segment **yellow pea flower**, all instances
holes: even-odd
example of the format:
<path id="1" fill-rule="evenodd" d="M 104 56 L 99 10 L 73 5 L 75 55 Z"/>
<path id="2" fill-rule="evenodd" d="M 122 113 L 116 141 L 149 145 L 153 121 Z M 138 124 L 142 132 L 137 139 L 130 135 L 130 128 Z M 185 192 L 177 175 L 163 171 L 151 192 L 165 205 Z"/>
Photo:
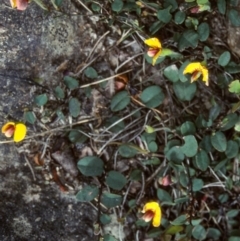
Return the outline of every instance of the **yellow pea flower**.
<path id="1" fill-rule="evenodd" d="M 208 87 L 209 84 L 208 69 L 202 64 L 199 62 L 195 62 L 188 64 L 185 69 L 184 68 L 183 74 L 191 74 L 191 83 L 195 81 L 202 75 L 202 82 L 203 80 Z"/>
<path id="2" fill-rule="evenodd" d="M 25 138 L 27 130 L 26 126 L 25 125 L 21 123 L 17 123 L 17 124 L 13 122 L 7 122 L 7 123 L 3 125 L 2 129 L 2 133 L 7 137 L 12 137 L 13 135 L 13 139 L 15 142 L 19 142 L 21 141 Z"/>
<path id="3" fill-rule="evenodd" d="M 142 213 L 144 213 L 144 216 L 143 214 L 142 219 L 146 222 L 148 222 L 152 220 L 152 225 L 155 227 L 159 227 L 161 222 L 161 210 L 160 205 L 156 202 L 149 202 L 145 204 L 143 208 Z"/>
<path id="4" fill-rule="evenodd" d="M 147 53 L 149 57 L 153 57 L 152 64 L 154 66 L 157 60 L 160 55 L 162 50 L 162 46 L 161 43 L 158 38 L 149 38 L 151 39 L 146 39 L 144 42 L 145 44 L 149 46 L 149 48 L 147 52 Z"/>
<path id="5" fill-rule="evenodd" d="M 22 10 L 22 11 L 26 9 L 28 5 L 29 1 L 30 0 L 10 0 L 10 5 L 11 3 L 12 8 L 17 8 L 18 10 Z"/>

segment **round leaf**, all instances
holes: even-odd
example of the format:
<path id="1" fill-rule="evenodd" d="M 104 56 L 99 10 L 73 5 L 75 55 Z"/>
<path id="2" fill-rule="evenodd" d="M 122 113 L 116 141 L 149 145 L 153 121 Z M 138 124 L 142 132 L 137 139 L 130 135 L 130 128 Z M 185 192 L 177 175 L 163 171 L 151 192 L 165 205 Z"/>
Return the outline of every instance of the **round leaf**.
<path id="1" fill-rule="evenodd" d="M 169 7 L 158 11 L 157 14 L 158 19 L 164 23 L 169 23 L 171 21 L 172 17 L 171 13 L 170 12 L 171 6 L 169 6 Z"/>
<path id="2" fill-rule="evenodd" d="M 196 92 L 197 88 L 196 83 L 190 83 L 189 81 L 187 82 L 177 82 L 173 84 L 173 86 L 174 92 L 179 100 L 184 101 L 188 101 L 192 100 Z"/>
<path id="3" fill-rule="evenodd" d="M 164 95 L 161 88 L 160 87 L 155 85 L 156 86 L 151 86 L 145 89 L 140 96 L 141 101 L 148 107 L 150 108 L 154 108 L 158 106 L 162 103 L 164 99 Z"/>
<path id="4" fill-rule="evenodd" d="M 77 200 L 81 201 L 82 202 L 89 202 L 91 201 L 98 196 L 99 192 L 99 191 L 98 187 L 94 186 L 92 186 L 88 185 L 78 192 L 76 196 Z"/>
<path id="5" fill-rule="evenodd" d="M 238 10 L 234 9 L 230 9 L 227 14 L 228 17 L 231 23 L 234 27 L 240 27 L 240 15 Z"/>
<path id="6" fill-rule="evenodd" d="M 186 30 L 181 36 L 178 43 L 178 47 L 180 51 L 182 51 L 187 48 L 189 47 L 194 48 L 196 48 L 198 44 L 198 41 L 199 37 L 197 33 L 193 30 Z"/>
<path id="7" fill-rule="evenodd" d="M 203 179 L 194 178 L 192 181 L 192 189 L 194 192 L 199 191 L 201 190 L 204 184 L 202 180 Z"/>
<path id="8" fill-rule="evenodd" d="M 120 155 L 123 157 L 130 158 L 130 157 L 134 157 L 138 152 L 136 148 L 134 148 L 129 144 L 130 145 L 126 144 L 124 144 L 120 146 L 118 150 Z"/>
<path id="9" fill-rule="evenodd" d="M 122 10 L 123 6 L 123 1 L 121 0 L 114 0 L 111 6 L 112 10 L 116 12 L 120 12 Z"/>
<path id="10" fill-rule="evenodd" d="M 112 188 L 116 190 L 120 190 L 124 187 L 127 182 L 127 180 L 124 175 L 119 172 L 115 171 L 110 171 L 107 176 L 106 178 L 106 182 L 109 187 Z"/>
<path id="11" fill-rule="evenodd" d="M 197 240 L 204 240 L 206 237 L 206 232 L 205 228 L 201 225 L 197 225 L 193 228 L 192 233 L 193 237 Z"/>
<path id="12" fill-rule="evenodd" d="M 30 124 L 34 124 L 36 120 L 36 117 L 34 113 L 30 111 L 28 111 L 24 113 L 24 120 L 30 123 Z"/>
<path id="13" fill-rule="evenodd" d="M 206 41 L 208 38 L 210 33 L 210 29 L 208 24 L 204 22 L 202 23 L 198 26 L 197 31 L 199 36 L 199 40 L 202 41 Z"/>
<path id="14" fill-rule="evenodd" d="M 78 99 L 74 98 L 71 98 L 69 102 L 69 111 L 71 115 L 72 116 L 76 118 L 80 113 L 80 101 L 79 103 Z"/>
<path id="15" fill-rule="evenodd" d="M 185 142 L 184 144 L 181 148 L 182 152 L 188 157 L 192 157 L 196 155 L 198 148 L 198 144 L 196 139 L 193 135 L 189 135 L 184 137 L 183 138 Z"/>
<path id="16" fill-rule="evenodd" d="M 192 133 L 192 135 L 196 133 L 196 129 L 194 123 L 190 121 L 188 121 L 184 122 L 181 126 L 181 133 L 183 136 L 187 135 L 191 135 Z"/>
<path id="17" fill-rule="evenodd" d="M 205 150 L 200 150 L 195 157 L 194 162 L 195 166 L 202 171 L 206 171 L 209 165 L 210 161 L 208 156 Z"/>
<path id="18" fill-rule="evenodd" d="M 64 84 L 71 90 L 72 90 L 78 87 L 79 85 L 78 81 L 75 79 L 69 76 L 65 76 L 64 79 Z"/>
<path id="19" fill-rule="evenodd" d="M 179 11 L 174 15 L 174 20 L 176 24 L 182 24 L 184 21 L 186 17 L 186 16 L 185 12 Z"/>
<path id="20" fill-rule="evenodd" d="M 108 192 L 104 192 L 101 197 L 101 201 L 103 205 L 104 205 L 108 208 L 116 207 L 117 206 L 121 204 L 122 202 L 122 196 L 115 194 L 110 193 Z"/>
<path id="21" fill-rule="evenodd" d="M 169 79 L 172 82 L 177 82 L 179 80 L 179 76 L 178 74 L 179 72 L 177 67 L 174 63 L 173 65 L 171 65 L 164 69 L 163 73 L 165 77 Z"/>
<path id="22" fill-rule="evenodd" d="M 207 231 L 207 238 L 210 238 L 216 241 L 220 240 L 221 235 L 222 235 L 220 231 L 218 229 L 212 228 L 208 228 Z"/>
<path id="23" fill-rule="evenodd" d="M 239 120 L 239 118 L 237 114 L 235 113 L 231 113 L 227 115 L 222 121 L 221 125 L 220 130 L 223 131 L 227 130 L 233 127 Z"/>
<path id="24" fill-rule="evenodd" d="M 226 151 L 227 145 L 227 141 L 225 135 L 221 132 L 217 132 L 211 136 L 211 143 L 214 148 L 220 152 L 222 152 Z"/>
<path id="25" fill-rule="evenodd" d="M 166 156 L 169 161 L 172 161 L 176 163 L 181 163 L 184 159 L 184 155 L 180 147 L 176 146 L 175 146 L 171 148 L 170 147 L 169 151 L 166 152 Z"/>
<path id="26" fill-rule="evenodd" d="M 103 238 L 103 241 L 118 241 L 116 238 L 109 234 L 105 234 Z"/>
<path id="27" fill-rule="evenodd" d="M 218 0 L 217 3 L 218 11 L 222 14 L 224 15 L 226 12 L 226 0 Z"/>
<path id="28" fill-rule="evenodd" d="M 114 113 L 115 112 L 119 111 L 123 109 L 130 103 L 130 99 L 129 95 L 127 91 L 121 91 L 119 92 L 115 95 L 113 97 L 111 101 L 111 109 Z"/>
<path id="29" fill-rule="evenodd" d="M 100 222 L 104 225 L 111 223 L 111 217 L 110 216 L 106 214 L 102 214 L 100 217 Z"/>
<path id="30" fill-rule="evenodd" d="M 158 188 L 157 191 L 157 195 L 158 199 L 162 202 L 173 202 L 172 198 L 168 192 L 162 189 Z"/>
<path id="31" fill-rule="evenodd" d="M 94 79 L 98 77 L 98 75 L 95 69 L 91 67 L 89 67 L 85 69 L 84 72 L 85 76 L 91 79 Z"/>
<path id="32" fill-rule="evenodd" d="M 60 86 L 57 86 L 54 90 L 54 92 L 57 98 L 62 99 L 66 98 L 65 97 L 65 94 L 63 90 Z"/>
<path id="33" fill-rule="evenodd" d="M 71 130 L 68 136 L 69 140 L 73 143 L 81 143 L 85 142 L 88 138 L 87 136 L 80 132 L 82 131 L 75 129 L 73 130 Z"/>
<path id="34" fill-rule="evenodd" d="M 36 104 L 39 106 L 43 106 L 47 103 L 48 99 L 48 98 L 46 94 L 42 94 L 37 96 L 34 98 L 35 105 Z"/>
<path id="35" fill-rule="evenodd" d="M 104 164 L 102 160 L 99 158 L 95 156 L 87 156 L 78 161 L 78 168 L 83 175 L 88 176 L 101 176 L 103 172 L 103 168 Z"/>
<path id="36" fill-rule="evenodd" d="M 226 51 L 222 53 L 218 59 L 218 63 L 219 65 L 224 67 L 225 66 L 230 62 L 231 56 L 230 52 L 228 51 Z"/>
<path id="37" fill-rule="evenodd" d="M 233 141 L 231 140 L 227 142 L 227 148 L 225 152 L 226 156 L 230 159 L 236 157 L 238 155 L 239 151 L 239 147 L 237 142 L 235 141 Z"/>

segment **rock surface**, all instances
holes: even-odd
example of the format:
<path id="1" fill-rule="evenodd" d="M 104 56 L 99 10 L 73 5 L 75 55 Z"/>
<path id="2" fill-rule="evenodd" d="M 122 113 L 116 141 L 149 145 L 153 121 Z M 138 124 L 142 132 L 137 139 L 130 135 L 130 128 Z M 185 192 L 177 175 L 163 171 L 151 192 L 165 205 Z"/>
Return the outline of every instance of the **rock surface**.
<path id="1" fill-rule="evenodd" d="M 34 78 L 40 78 L 46 88 L 53 85 L 59 78 L 60 74 L 56 72 L 56 67 L 66 60 L 77 64 L 85 59 L 87 51 L 96 39 L 96 35 L 91 27 L 87 16 L 80 14 L 81 8 L 70 1 L 63 1 L 68 12 L 62 13 L 54 11 L 46 12 L 33 3 L 23 12 L 9 9 L 9 1 L 0 2 L 0 80 L 1 84 L 0 93 L 0 121 L 1 125 L 8 120 L 22 120 L 23 110 L 32 103 L 31 88 L 35 85 Z M 96 240 L 93 231 L 93 224 L 97 216 L 90 205 L 77 202 L 74 195 L 63 194 L 55 183 L 49 183 L 44 179 L 41 171 L 32 163 L 36 179 L 35 181 L 23 157 L 18 153 L 14 144 L 0 144 L 0 191 L 1 195 L 0 204 L 0 241 L 6 241 L 65 240 L 71 241 L 80 240 Z M 86 47 L 83 52 L 81 45 Z"/>

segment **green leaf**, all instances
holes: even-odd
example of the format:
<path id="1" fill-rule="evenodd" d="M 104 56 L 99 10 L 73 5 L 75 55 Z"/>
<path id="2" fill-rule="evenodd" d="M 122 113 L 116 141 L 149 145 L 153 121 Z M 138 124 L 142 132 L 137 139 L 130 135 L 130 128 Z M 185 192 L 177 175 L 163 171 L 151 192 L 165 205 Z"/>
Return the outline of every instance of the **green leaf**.
<path id="1" fill-rule="evenodd" d="M 122 10 L 123 6 L 123 1 L 121 0 L 114 0 L 112 4 L 111 5 L 112 10 L 116 12 L 120 12 Z"/>
<path id="2" fill-rule="evenodd" d="M 130 102 L 130 97 L 127 91 L 124 90 L 119 92 L 115 95 L 113 97 L 111 101 L 111 110 L 114 112 L 116 112 L 124 109 Z"/>
<path id="3" fill-rule="evenodd" d="M 178 53 L 173 51 L 173 50 L 167 48 L 163 48 L 160 55 L 159 59 L 162 58 L 163 60 L 166 59 L 161 57 L 170 57 L 172 59 L 178 59 L 182 58 L 182 55 Z M 159 61 L 155 62 L 158 63 L 158 62 Z"/>
<path id="4" fill-rule="evenodd" d="M 102 160 L 99 158 L 95 156 L 86 156 L 78 161 L 78 168 L 83 175 L 88 176 L 93 176 L 91 177 L 97 176 L 101 176 L 103 172 L 103 168 L 104 164 Z"/>
<path id="5" fill-rule="evenodd" d="M 170 12 L 170 11 L 172 7 L 170 6 L 166 8 L 161 10 L 158 10 L 157 15 L 158 19 L 164 23 L 169 23 L 171 21 L 172 17 L 171 13 Z"/>
<path id="6" fill-rule="evenodd" d="M 158 199 L 162 202 L 173 202 L 172 198 L 167 191 L 166 191 L 162 189 L 158 188 L 157 191 L 157 195 Z"/>
<path id="7" fill-rule="evenodd" d="M 71 90 L 72 90 L 78 87 L 79 85 L 79 83 L 76 79 L 69 76 L 65 76 L 64 79 L 64 84 Z"/>
<path id="8" fill-rule="evenodd" d="M 174 64 L 172 65 L 171 65 L 165 68 L 163 72 L 164 76 L 170 80 L 172 82 L 177 82 L 179 80 L 179 76 L 178 75 L 179 71 L 176 65 Z"/>
<path id="9" fill-rule="evenodd" d="M 231 113 L 229 114 L 223 119 L 221 123 L 220 128 L 221 131 L 225 131 L 231 129 L 239 120 L 239 118 L 237 114 L 235 113 Z"/>
<path id="10" fill-rule="evenodd" d="M 77 117 L 79 116 L 80 112 L 80 101 L 79 103 L 78 99 L 74 98 L 71 98 L 69 102 L 69 111 L 71 116 L 76 118 Z"/>
<path id="11" fill-rule="evenodd" d="M 79 191 L 76 196 L 77 200 L 83 202 L 89 202 L 91 201 L 98 196 L 99 192 L 99 188 L 95 186 L 92 186 L 88 185 L 86 186 Z"/>
<path id="12" fill-rule="evenodd" d="M 98 4 L 94 3 L 91 4 L 91 9 L 95 12 L 100 12 L 101 8 L 102 7 Z"/>
<path id="13" fill-rule="evenodd" d="M 105 225 L 111 223 L 111 217 L 109 215 L 105 214 L 101 214 L 100 219 L 101 224 Z"/>
<path id="14" fill-rule="evenodd" d="M 148 147 L 149 151 L 155 153 L 153 152 L 157 152 L 158 148 L 158 146 L 156 142 L 155 141 L 151 141 L 153 142 L 148 143 Z"/>
<path id="15" fill-rule="evenodd" d="M 29 111 L 25 112 L 24 113 L 24 120 L 29 123 L 32 124 L 34 124 L 36 120 L 36 117 L 34 113 L 35 112 Z"/>
<path id="16" fill-rule="evenodd" d="M 181 66 L 179 70 L 179 78 L 181 82 L 185 82 L 188 81 L 188 77 L 187 79 L 186 75 L 183 74 L 184 70 L 186 67 L 190 62 L 189 60 L 188 60 L 184 62 Z"/>
<path id="17" fill-rule="evenodd" d="M 229 211 L 228 211 L 226 215 L 228 218 L 233 218 L 237 216 L 238 216 L 238 215 L 240 211 L 239 209 L 233 209 Z"/>
<path id="18" fill-rule="evenodd" d="M 84 72 L 85 76 L 88 78 L 92 79 L 96 79 L 98 76 L 98 75 L 95 69 L 91 67 L 89 67 L 85 69 Z"/>
<path id="19" fill-rule="evenodd" d="M 203 179 L 193 178 L 192 183 L 192 189 L 194 192 L 199 191 L 201 190 L 204 184 L 202 180 Z"/>
<path id="20" fill-rule="evenodd" d="M 161 21 L 157 21 L 155 22 L 150 26 L 149 30 L 151 34 L 152 35 L 153 35 L 157 32 L 160 31 L 158 30 L 165 26 L 165 24 Z M 151 62 L 153 61 L 149 62 L 149 63 L 153 63 Z M 157 60 L 156 65 L 158 62 Z"/>
<path id="21" fill-rule="evenodd" d="M 183 226 L 175 225 L 176 226 L 172 226 L 168 227 L 165 231 L 165 235 L 166 234 L 174 235 L 180 232 L 184 229 Z"/>
<path id="22" fill-rule="evenodd" d="M 199 145 L 200 148 L 205 150 L 207 153 L 211 151 L 212 149 L 211 139 L 210 135 L 205 135 L 202 139 L 202 140 Z"/>
<path id="23" fill-rule="evenodd" d="M 80 129 L 78 130 L 79 129 L 75 129 L 71 130 L 68 136 L 69 140 L 73 143 L 84 143 L 88 138 L 87 136 L 82 133 Z"/>
<path id="24" fill-rule="evenodd" d="M 103 238 L 103 241 L 118 241 L 116 238 L 109 234 L 105 234 Z"/>
<path id="25" fill-rule="evenodd" d="M 169 222 L 173 225 L 182 225 L 186 223 L 188 218 L 187 219 L 187 215 L 186 214 L 182 214 L 184 215 L 181 215 L 171 222 Z"/>
<path id="26" fill-rule="evenodd" d="M 199 40 L 202 41 L 206 41 L 208 38 L 210 33 L 210 29 L 208 24 L 204 22 L 202 23 L 198 26 L 197 31 L 199 36 Z"/>
<path id="27" fill-rule="evenodd" d="M 183 146 L 181 146 L 181 149 L 184 154 L 188 157 L 192 157 L 196 155 L 198 148 L 198 144 L 196 138 L 192 135 L 187 135 L 189 136 L 184 136 L 183 138 L 185 142 Z"/>
<path id="28" fill-rule="evenodd" d="M 221 235 L 222 235 L 220 231 L 218 229 L 212 228 L 208 228 L 207 231 L 207 238 L 210 238 L 216 241 L 220 240 Z"/>
<path id="29" fill-rule="evenodd" d="M 193 162 L 196 167 L 197 168 L 201 170 L 202 171 L 206 171 L 210 163 L 210 161 L 208 156 L 205 150 L 200 150 L 195 157 L 195 160 L 194 158 Z"/>
<path id="30" fill-rule="evenodd" d="M 174 22 L 177 24 L 182 24 L 184 21 L 186 17 L 186 13 L 181 11 L 179 11 L 175 13 L 174 18 Z"/>
<path id="31" fill-rule="evenodd" d="M 141 100 L 146 106 L 150 108 L 154 108 L 160 105 L 163 101 L 165 96 L 164 95 L 161 88 L 158 86 L 155 85 L 153 86 L 148 87 L 141 93 L 140 98 Z"/>
<path id="32" fill-rule="evenodd" d="M 176 0 L 165 0 L 163 5 L 165 9 L 166 8 L 170 7 L 171 12 L 173 12 L 178 9 L 178 4 Z"/>
<path id="33" fill-rule="evenodd" d="M 236 80 L 232 81 L 229 85 L 229 92 L 237 94 L 240 94 L 240 84 L 239 80 Z"/>
<path id="34" fill-rule="evenodd" d="M 237 142 L 235 141 L 229 140 L 227 143 L 227 148 L 225 152 L 225 153 L 227 157 L 228 158 L 230 159 L 236 157 L 238 155 L 239 151 L 239 147 Z"/>
<path id="35" fill-rule="evenodd" d="M 219 115 L 221 111 L 221 106 L 216 103 L 211 107 L 211 108 L 209 112 L 209 119 L 213 120 L 214 121 Z"/>
<path id="36" fill-rule="evenodd" d="M 165 156 L 166 154 L 166 158 L 170 161 L 173 161 L 175 163 L 181 163 L 184 159 L 184 154 L 179 146 L 175 146 L 171 148 L 166 152 Z"/>
<path id="37" fill-rule="evenodd" d="M 172 18 L 172 14 L 170 13 L 171 7 L 169 7 L 164 9 L 158 10 L 157 14 L 157 18 L 164 23 L 168 23 L 170 22 Z"/>
<path id="38" fill-rule="evenodd" d="M 190 83 L 190 81 L 186 82 L 177 82 L 173 84 L 173 86 L 174 92 L 179 100 L 184 101 L 191 101 L 196 93 L 197 87 L 195 81 L 194 83 Z"/>
<path id="39" fill-rule="evenodd" d="M 234 9 L 230 9 L 227 13 L 227 15 L 231 23 L 234 27 L 240 27 L 240 15 L 238 10 Z"/>
<path id="40" fill-rule="evenodd" d="M 182 124 L 180 130 L 181 128 L 181 133 L 183 136 L 190 135 L 194 135 L 196 132 L 196 128 L 193 122 L 189 121 L 187 121 Z"/>
<path id="41" fill-rule="evenodd" d="M 204 240 L 206 237 L 207 233 L 205 229 L 202 225 L 197 225 L 193 228 L 192 233 L 193 237 L 198 240 Z"/>
<path id="42" fill-rule="evenodd" d="M 124 175 L 119 172 L 115 171 L 111 171 L 107 174 L 106 181 L 107 185 L 111 188 L 113 188 L 115 190 L 120 190 L 124 187 L 127 182 L 127 180 Z"/>
<path id="43" fill-rule="evenodd" d="M 32 0 L 43 9 L 47 11 L 48 11 L 48 9 L 46 5 L 44 4 L 42 0 Z"/>
<path id="44" fill-rule="evenodd" d="M 240 65 L 233 62 L 231 62 L 225 67 L 225 71 L 231 74 L 233 74 L 240 73 Z M 226 79 L 227 77 L 229 78 L 227 74 Z"/>
<path id="45" fill-rule="evenodd" d="M 216 172 L 226 166 L 226 165 L 228 161 L 228 159 L 226 159 L 221 161 L 214 167 L 214 171 Z"/>
<path id="46" fill-rule="evenodd" d="M 193 30 L 186 30 L 181 36 L 178 43 L 178 47 L 180 51 L 182 51 L 187 48 L 189 47 L 194 48 L 196 48 L 198 44 L 198 40 L 199 38 L 198 33 L 197 33 Z"/>
<path id="47" fill-rule="evenodd" d="M 108 208 L 117 207 L 115 206 L 121 205 L 122 201 L 122 196 L 115 194 L 107 192 L 104 192 L 101 197 L 101 203 L 104 205 Z"/>
<path id="48" fill-rule="evenodd" d="M 218 10 L 221 14 L 225 14 L 226 12 L 226 0 L 218 0 L 217 3 Z"/>
<path id="49" fill-rule="evenodd" d="M 219 132 L 221 131 L 217 132 L 211 136 L 211 143 L 214 148 L 220 152 L 222 152 L 226 151 L 227 145 L 227 141 L 225 135 L 221 132 Z"/>
<path id="50" fill-rule="evenodd" d="M 219 65 L 224 67 L 225 66 L 230 62 L 231 56 L 230 52 L 228 51 L 226 51 L 222 53 L 218 59 L 218 63 Z"/>
<path id="51" fill-rule="evenodd" d="M 34 98 L 34 103 L 38 105 L 39 106 L 43 106 L 47 103 L 48 99 L 47 95 L 46 94 L 42 94 L 37 96 Z"/>
<path id="52" fill-rule="evenodd" d="M 124 129 L 125 128 L 125 124 L 124 121 L 121 121 L 119 122 L 120 117 L 116 116 L 113 116 L 107 119 L 105 124 L 107 128 L 108 127 L 112 125 L 117 122 L 118 122 L 118 123 L 111 127 L 109 130 L 113 132 L 118 132 Z"/>
<path id="53" fill-rule="evenodd" d="M 134 157 L 138 152 L 139 151 L 135 148 L 133 148 L 133 145 L 129 144 L 124 144 L 120 146 L 118 150 L 120 155 L 123 157 L 130 158 L 130 157 Z"/>
<path id="54" fill-rule="evenodd" d="M 60 86 L 57 86 L 54 90 L 54 92 L 57 98 L 62 99 L 66 98 L 65 97 L 65 94 L 63 90 Z"/>

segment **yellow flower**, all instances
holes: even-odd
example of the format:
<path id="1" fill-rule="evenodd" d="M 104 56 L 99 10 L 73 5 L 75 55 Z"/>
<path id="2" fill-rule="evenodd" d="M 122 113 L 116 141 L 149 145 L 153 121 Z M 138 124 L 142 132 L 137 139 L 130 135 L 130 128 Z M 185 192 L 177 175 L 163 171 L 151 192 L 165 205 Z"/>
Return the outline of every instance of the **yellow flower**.
<path id="1" fill-rule="evenodd" d="M 209 85 L 208 74 L 208 69 L 203 65 L 199 62 L 195 62 L 187 65 L 183 72 L 183 74 L 192 74 L 191 79 L 191 83 L 195 81 L 202 75 L 202 81 L 204 81 L 207 86 Z"/>
<path id="2" fill-rule="evenodd" d="M 143 42 L 150 47 L 151 48 L 149 48 L 147 53 L 149 57 L 153 57 L 152 64 L 154 66 L 157 60 L 161 53 L 162 49 L 161 43 L 158 38 L 149 38 L 151 39 L 147 39 Z"/>
<path id="3" fill-rule="evenodd" d="M 26 9 L 28 5 L 29 0 L 10 0 L 10 5 L 11 3 L 12 8 L 17 8 L 18 10 L 22 10 L 22 11 Z"/>
<path id="4" fill-rule="evenodd" d="M 152 220 L 152 225 L 155 227 L 159 227 L 161 222 L 161 210 L 160 205 L 156 202 L 147 202 L 143 208 L 142 213 L 144 213 L 144 216 L 143 214 L 142 219 L 146 222 L 148 222 Z"/>
<path id="5" fill-rule="evenodd" d="M 13 135 L 13 139 L 15 142 L 19 142 L 21 141 L 25 138 L 27 130 L 26 126 L 24 124 L 20 123 L 17 124 L 13 122 L 9 122 L 5 124 L 4 125 L 2 128 L 2 133 L 7 137 L 12 137 Z"/>

